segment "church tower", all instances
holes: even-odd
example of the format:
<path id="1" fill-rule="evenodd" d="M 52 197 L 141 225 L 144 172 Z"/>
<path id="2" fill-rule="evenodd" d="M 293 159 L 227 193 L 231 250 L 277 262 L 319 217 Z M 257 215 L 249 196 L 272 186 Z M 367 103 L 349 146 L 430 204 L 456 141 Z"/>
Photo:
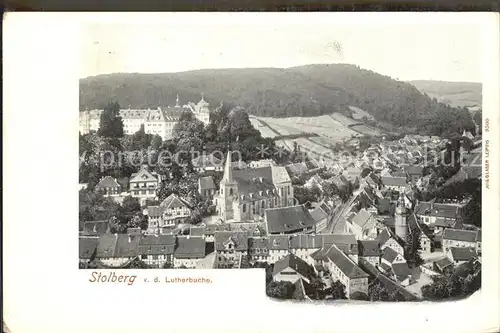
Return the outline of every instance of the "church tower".
<path id="1" fill-rule="evenodd" d="M 238 189 L 237 182 L 233 181 L 232 170 L 231 151 L 228 151 L 227 158 L 225 164 L 223 177 L 220 183 L 219 200 L 218 199 L 219 204 L 218 208 L 219 214 L 224 221 L 230 220 L 234 218 L 233 204 L 234 198 L 237 198 L 238 193 Z"/>
<path id="2" fill-rule="evenodd" d="M 401 194 L 395 210 L 395 231 L 397 236 L 403 240 L 405 241 L 408 230 L 407 222 L 408 212 L 405 206 L 404 197 L 403 193 Z"/>

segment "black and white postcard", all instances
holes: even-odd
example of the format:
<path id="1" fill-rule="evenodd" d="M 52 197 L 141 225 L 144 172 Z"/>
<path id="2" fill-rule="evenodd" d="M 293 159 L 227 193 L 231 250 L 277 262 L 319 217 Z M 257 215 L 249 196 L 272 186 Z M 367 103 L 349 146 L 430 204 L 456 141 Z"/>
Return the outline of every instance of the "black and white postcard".
<path id="1" fill-rule="evenodd" d="M 498 325 L 498 204 L 498 14 L 410 14 L 406 13 L 336 14 L 232 14 L 226 13 L 131 14 L 41 16 L 34 20 L 15 14 L 7 21 L 6 76 L 12 95 L 6 95 L 7 156 L 5 240 L 6 287 L 5 322 L 13 333 L 43 328 L 51 332 L 68 331 L 238 331 L 329 332 L 434 330 L 442 332 L 495 331 Z M 19 297 L 23 289 L 31 297 L 22 298 L 44 307 L 21 312 Z M 29 32 L 40 29 L 52 39 L 46 42 L 21 34 L 25 23 Z M 33 79 L 24 92 L 17 90 L 25 76 Z M 29 281 L 44 268 L 36 289 Z M 40 62 L 21 65 L 26 54 Z M 13 39 L 24 35 L 21 48 Z"/>

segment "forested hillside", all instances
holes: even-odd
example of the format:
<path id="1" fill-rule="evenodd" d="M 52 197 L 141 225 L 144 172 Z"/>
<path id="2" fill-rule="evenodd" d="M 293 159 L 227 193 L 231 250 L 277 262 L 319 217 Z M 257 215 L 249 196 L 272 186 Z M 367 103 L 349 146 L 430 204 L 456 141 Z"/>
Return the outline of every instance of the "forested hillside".
<path id="1" fill-rule="evenodd" d="M 80 83 L 80 109 L 102 108 L 110 99 L 116 99 L 122 107 L 142 108 L 173 105 L 178 93 L 182 102 L 192 101 L 197 102 L 204 91 L 206 100 L 214 106 L 223 101 L 243 107 L 248 113 L 259 116 L 280 117 L 303 116 L 314 116 L 338 112 L 349 113 L 348 106 L 356 106 L 370 113 L 377 120 L 435 135 L 453 135 L 465 128 L 474 132 L 474 126 L 470 114 L 464 109 L 450 107 L 433 100 L 408 83 L 399 81 L 353 65 L 333 64 L 331 65 L 310 65 L 285 69 L 271 68 L 243 69 L 219 69 L 160 74 L 112 74 L 82 79 Z"/>

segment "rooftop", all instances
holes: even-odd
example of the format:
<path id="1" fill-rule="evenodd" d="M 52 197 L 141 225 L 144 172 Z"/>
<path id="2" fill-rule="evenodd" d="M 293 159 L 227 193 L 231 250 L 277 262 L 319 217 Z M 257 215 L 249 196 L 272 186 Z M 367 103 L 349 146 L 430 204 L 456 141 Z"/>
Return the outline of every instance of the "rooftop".
<path id="1" fill-rule="evenodd" d="M 287 233 L 302 230 L 306 228 L 313 228 L 316 222 L 308 211 L 302 204 L 298 206 L 294 206 L 268 209 L 265 211 L 265 215 L 268 231 L 271 234 Z"/>
<path id="2" fill-rule="evenodd" d="M 291 268 L 301 275 L 307 278 L 311 278 L 314 274 L 314 269 L 307 263 L 303 260 L 293 254 L 288 254 L 283 258 L 275 263 L 273 269 L 273 276 L 288 268 Z"/>
<path id="3" fill-rule="evenodd" d="M 476 242 L 477 231 L 473 231 L 457 229 L 445 229 L 442 236 L 442 240 L 451 240 L 467 242 L 472 242 L 470 243 Z"/>
<path id="4" fill-rule="evenodd" d="M 197 259 L 205 257 L 205 240 L 201 237 L 178 236 L 174 252 L 174 257 L 180 259 Z"/>
<path id="5" fill-rule="evenodd" d="M 339 249 L 333 244 L 328 251 L 325 256 L 329 259 L 347 276 L 351 279 L 355 278 L 359 278 L 368 277 L 368 274 L 366 273 L 359 267 L 350 259 Z"/>

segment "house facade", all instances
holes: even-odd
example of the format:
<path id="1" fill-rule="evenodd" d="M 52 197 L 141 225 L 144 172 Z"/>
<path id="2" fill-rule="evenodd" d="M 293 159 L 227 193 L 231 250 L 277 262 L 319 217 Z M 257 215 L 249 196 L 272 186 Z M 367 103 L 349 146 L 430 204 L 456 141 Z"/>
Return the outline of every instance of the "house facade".
<path id="1" fill-rule="evenodd" d="M 191 216 L 191 204 L 173 193 L 165 199 L 159 206 L 148 206 L 147 210 L 148 220 L 148 233 L 160 233 L 160 230 L 165 227 L 172 227 L 180 223 L 183 223 L 187 218 Z"/>
<path id="2" fill-rule="evenodd" d="M 477 248 L 476 238 L 477 236 L 477 231 L 473 231 L 457 229 L 445 229 L 442 235 L 442 248 L 444 253 L 448 253 L 451 248 L 458 248 L 462 247 L 469 248 L 476 250 Z"/>
<path id="3" fill-rule="evenodd" d="M 115 196 L 120 195 L 121 191 L 121 186 L 117 181 L 117 179 L 110 176 L 104 176 L 100 181 L 95 187 L 95 192 L 101 193 L 102 195 L 107 197 L 110 196 Z"/>
<path id="4" fill-rule="evenodd" d="M 138 245 L 138 254 L 141 260 L 147 264 L 152 267 L 163 268 L 165 264 L 173 264 L 173 255 L 175 247 L 176 241 L 175 235 L 154 235 L 146 235 L 141 238 Z"/>
<path id="5" fill-rule="evenodd" d="M 196 266 L 201 260 L 205 258 L 205 241 L 203 237 L 177 236 L 176 241 L 176 245 L 174 250 L 173 259 L 173 268 L 196 268 Z"/>
<path id="6" fill-rule="evenodd" d="M 236 232 L 234 231 L 223 231 L 219 232 L 215 232 L 215 244 L 216 258 L 215 262 L 216 268 L 241 268 L 248 260 L 248 250 L 249 248 L 248 233 L 241 231 Z"/>
<path id="7" fill-rule="evenodd" d="M 336 246 L 332 245 L 329 250 L 325 254 L 323 264 L 330 274 L 333 281 L 339 281 L 346 287 L 346 294 L 349 299 L 354 292 L 359 292 L 368 295 L 368 274 L 366 273 L 359 267 L 346 255 Z"/>
<path id="8" fill-rule="evenodd" d="M 133 173 L 130 178 L 129 185 L 130 192 L 131 196 L 137 198 L 141 201 L 145 201 L 147 199 L 155 199 L 157 196 L 157 192 L 160 186 L 161 181 L 161 177 L 157 174 L 149 171 L 147 166 L 143 165 L 137 173 Z"/>

